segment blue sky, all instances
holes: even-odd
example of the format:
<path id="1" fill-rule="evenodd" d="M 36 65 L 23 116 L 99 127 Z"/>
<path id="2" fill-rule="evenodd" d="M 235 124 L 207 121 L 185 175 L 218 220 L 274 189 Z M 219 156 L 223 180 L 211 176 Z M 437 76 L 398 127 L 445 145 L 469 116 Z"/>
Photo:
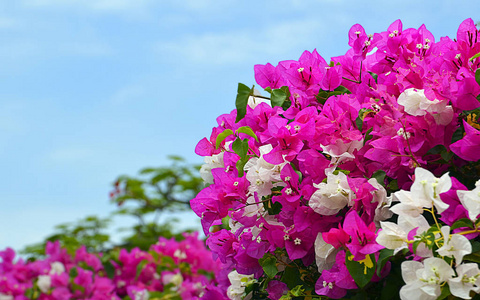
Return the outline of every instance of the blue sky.
<path id="1" fill-rule="evenodd" d="M 181 155 L 194 164 L 203 161 L 193 153 L 197 141 L 209 134 L 217 116 L 233 109 L 237 83 L 254 84 L 253 65 L 289 59 L 297 59 L 303 51 L 317 49 L 325 59 L 346 53 L 348 29 L 355 23 L 363 24 L 368 34 L 383 31 L 396 19 L 401 18 L 405 27 L 418 27 L 424 23 L 435 36 L 455 36 L 458 25 L 467 17 L 480 21 L 480 7 L 476 1 L 392 1 L 306 0 L 302 1 L 156 0 L 0 0 L 0 152 L 2 171 L 0 175 L 0 249 L 9 246 L 19 249 L 28 244 L 38 242 L 51 233 L 56 224 L 77 220 L 89 214 L 106 215 L 114 209 L 108 198 L 111 183 L 120 174 L 134 175 L 143 167 L 164 165 L 168 154 Z M 194 218 L 185 218 L 184 227 L 197 224 Z M 116 225 L 128 224 L 129 220 L 118 219 Z"/>

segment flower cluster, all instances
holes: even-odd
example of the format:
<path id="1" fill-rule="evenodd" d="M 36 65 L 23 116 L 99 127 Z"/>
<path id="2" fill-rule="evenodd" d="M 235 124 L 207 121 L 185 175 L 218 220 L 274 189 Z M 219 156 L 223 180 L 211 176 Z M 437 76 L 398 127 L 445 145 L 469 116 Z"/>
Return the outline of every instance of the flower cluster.
<path id="1" fill-rule="evenodd" d="M 15 252 L 9 248 L 0 252 L 0 300 L 25 300 L 29 299 L 54 300 L 86 299 L 105 300 L 123 299 L 146 300 L 151 298 L 180 299 L 225 299 L 228 282 L 226 271 L 222 271 L 218 262 L 213 260 L 210 252 L 198 237 L 198 233 L 185 235 L 183 240 L 179 242 L 172 239 L 160 238 L 157 244 L 151 246 L 150 251 L 142 251 L 136 248 L 129 252 L 123 249 L 110 253 L 112 259 L 106 259 L 101 255 L 89 254 L 83 246 L 71 255 L 57 242 L 48 242 L 46 249 L 46 258 L 41 260 L 27 261 L 15 257 Z"/>
<path id="2" fill-rule="evenodd" d="M 356 24 L 348 31 L 350 49 L 344 55 L 331 58 L 330 64 L 315 51 L 305 51 L 298 60 L 288 60 L 254 67 L 256 81 L 270 96 L 264 97 L 254 88 L 239 84 L 235 110 L 219 117 L 210 137 L 201 139 L 194 152 L 206 158 L 200 174 L 208 185 L 191 202 L 191 207 L 201 219 L 208 246 L 226 267 L 236 269 L 230 275 L 231 286 L 228 291 L 229 299 L 289 299 L 296 296 L 323 295 L 332 298 L 349 297 L 359 293 L 369 293 L 370 298 L 435 299 L 442 294 L 468 299 L 471 292 L 480 292 L 478 261 L 480 245 L 475 239 L 479 232 L 477 218 L 480 212 L 480 124 L 478 116 L 480 112 L 480 33 L 470 18 L 459 26 L 456 39 L 444 37 L 437 40 L 425 27 L 404 29 L 399 19 L 381 33 L 367 34 L 361 25 Z M 212 225 L 228 224 L 222 230 L 211 232 Z"/>

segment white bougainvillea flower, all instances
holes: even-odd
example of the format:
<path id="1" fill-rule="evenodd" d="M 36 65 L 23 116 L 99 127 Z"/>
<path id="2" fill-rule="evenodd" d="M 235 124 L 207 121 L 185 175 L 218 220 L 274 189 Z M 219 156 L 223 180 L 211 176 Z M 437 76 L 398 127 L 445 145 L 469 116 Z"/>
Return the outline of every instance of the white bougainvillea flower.
<path id="1" fill-rule="evenodd" d="M 316 262 L 318 269 L 320 273 L 324 270 L 328 270 L 332 268 L 336 260 L 336 255 L 340 249 L 335 249 L 335 247 L 327 243 L 323 240 L 322 233 L 318 233 L 314 246 Z"/>
<path id="2" fill-rule="evenodd" d="M 228 277 L 231 284 L 228 288 L 227 291 L 227 295 L 229 299 L 236 300 L 243 300 L 242 295 L 244 294 L 246 285 L 249 281 L 254 279 L 254 275 L 253 274 L 249 275 L 246 275 L 240 274 L 235 270 L 228 274 Z"/>
<path id="3" fill-rule="evenodd" d="M 399 225 L 392 222 L 380 222 L 382 230 L 378 234 L 376 241 L 379 244 L 389 249 L 395 249 L 394 254 L 408 246 L 406 242 L 408 233 L 399 226 Z"/>
<path id="4" fill-rule="evenodd" d="M 393 193 L 393 201 L 399 201 L 400 203 L 393 206 L 390 210 L 394 213 L 401 216 L 409 216 L 414 218 L 420 216 L 423 212 L 423 208 L 426 207 L 431 206 L 431 203 L 422 199 L 414 198 L 412 193 L 408 191 L 400 190 L 400 191 Z"/>
<path id="5" fill-rule="evenodd" d="M 469 217 L 472 221 L 476 221 L 478 216 L 480 213 L 480 180 L 476 182 L 476 187 L 472 191 L 458 190 L 457 189 L 457 194 L 462 204 L 468 212 Z"/>
<path id="6" fill-rule="evenodd" d="M 315 212 L 324 215 L 333 215 L 337 213 L 346 206 L 349 205 L 352 200 L 352 192 L 348 184 L 347 177 L 343 172 L 339 172 L 337 176 L 332 173 L 327 174 L 327 183 L 312 184 L 318 189 L 310 198 L 309 205 Z"/>
<path id="7" fill-rule="evenodd" d="M 281 170 L 286 163 L 286 162 L 279 165 L 270 164 L 264 160 L 264 155 L 270 152 L 274 147 L 270 144 L 259 147 L 260 154 L 259 158 L 254 157 L 249 160 L 246 164 L 244 168 L 246 172 L 246 177 L 250 184 L 249 190 L 252 194 L 257 192 L 259 197 L 270 195 L 273 187 L 282 185 L 283 183 L 280 176 Z"/>
<path id="8" fill-rule="evenodd" d="M 377 202 L 378 204 L 375 210 L 375 214 L 374 221 L 378 228 L 379 222 L 388 219 L 392 217 L 393 213 L 390 209 L 392 202 L 392 197 L 387 197 L 387 193 L 384 187 L 380 184 L 379 184 L 377 180 L 373 178 L 368 180 L 368 183 L 372 185 L 376 190 L 372 192 L 373 198 L 372 203 Z"/>
<path id="9" fill-rule="evenodd" d="M 200 171 L 200 175 L 204 181 L 204 182 L 209 184 L 213 184 L 213 176 L 211 172 L 212 169 L 217 168 L 224 168 L 224 163 L 223 158 L 224 152 L 220 152 L 219 154 L 215 154 L 211 156 L 205 156 L 204 160 L 205 164 L 202 165 Z"/>
<path id="10" fill-rule="evenodd" d="M 51 263 L 51 269 L 49 273 L 52 274 L 61 274 L 65 272 L 66 270 L 64 264 L 60 262 L 56 261 L 56 262 Z"/>
<path id="11" fill-rule="evenodd" d="M 51 277 L 48 275 L 39 275 L 38 278 L 37 285 L 39 288 L 43 293 L 47 293 L 49 290 L 51 286 Z"/>
<path id="12" fill-rule="evenodd" d="M 249 96 L 248 98 L 247 105 L 254 109 L 261 103 L 265 103 L 271 106 L 270 101 L 265 99 L 266 98 L 262 97 L 261 93 L 258 89 L 254 88 L 254 91 L 253 96 Z M 260 96 L 261 97 L 256 97 L 256 96 Z"/>
<path id="13" fill-rule="evenodd" d="M 424 260 L 423 264 L 417 261 L 404 261 L 401 266 L 403 279 L 407 284 L 400 289 L 400 298 L 403 300 L 436 300 L 441 293 L 441 284 L 454 276 L 454 271 L 445 261 L 439 258 L 432 257 Z"/>
<path id="14" fill-rule="evenodd" d="M 444 238 L 444 245 L 437 250 L 438 253 L 443 256 L 454 257 L 457 264 L 461 263 L 464 256 L 470 254 L 472 251 L 472 247 L 470 242 L 465 236 L 458 234 L 454 234 L 450 237 L 450 226 L 444 226 L 440 229 Z"/>
<path id="15" fill-rule="evenodd" d="M 447 101 L 441 101 L 437 99 L 430 100 L 426 97 L 423 89 L 410 88 L 401 93 L 397 101 L 397 102 L 404 107 L 404 110 L 407 114 L 415 116 L 423 116 L 428 112 L 435 113 L 439 113 L 443 112 L 446 108 Z"/>
<path id="16" fill-rule="evenodd" d="M 6 294 L 0 293 L 0 300 L 14 300 L 14 297 L 12 295 L 8 295 Z"/>
<path id="17" fill-rule="evenodd" d="M 442 201 L 439 195 L 451 189 L 452 183 L 450 176 L 446 173 L 441 178 L 437 178 L 429 171 L 418 166 L 415 170 L 415 180 L 412 186 L 410 191 L 418 201 L 424 202 L 428 202 L 433 203 L 438 212 L 441 213 L 449 207 L 449 205 Z M 425 206 L 426 208 L 430 208 L 433 206 Z"/>
<path id="18" fill-rule="evenodd" d="M 416 217 L 413 217 L 406 215 L 398 217 L 398 225 L 407 232 L 416 229 L 416 235 L 422 234 L 427 231 L 430 227 L 430 225 L 423 215 L 420 215 Z M 431 249 L 429 249 L 425 243 L 420 243 L 416 249 L 415 254 L 423 258 L 432 257 L 433 253 Z"/>
<path id="19" fill-rule="evenodd" d="M 463 264 L 456 267 L 456 271 L 459 277 L 448 279 L 448 284 L 451 292 L 453 296 L 459 297 L 463 299 L 471 299 L 470 295 L 470 291 L 474 291 L 476 293 L 480 293 L 480 271 L 476 263 L 470 263 L 466 264 Z"/>
<path id="20" fill-rule="evenodd" d="M 411 230 L 416 229 L 416 234 L 420 234 L 428 230 L 430 226 L 425 218 L 421 215 L 417 217 L 411 217 L 407 215 L 400 215 L 398 218 L 398 224 L 390 222 L 380 222 L 382 230 L 379 232 L 376 240 L 378 244 L 382 245 L 389 249 L 393 249 L 395 254 L 401 250 L 408 247 L 407 240 L 408 234 Z M 432 252 L 424 244 L 420 244 L 417 248 L 416 255 L 423 257 L 428 257 L 432 256 Z"/>

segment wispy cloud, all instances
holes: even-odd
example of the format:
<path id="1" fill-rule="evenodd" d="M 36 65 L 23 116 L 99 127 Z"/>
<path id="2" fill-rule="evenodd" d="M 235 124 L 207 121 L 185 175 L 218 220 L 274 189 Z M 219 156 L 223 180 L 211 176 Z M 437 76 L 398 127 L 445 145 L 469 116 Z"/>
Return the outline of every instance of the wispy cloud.
<path id="1" fill-rule="evenodd" d="M 80 147 L 82 146 L 77 147 L 71 146 L 73 147 L 64 147 L 53 150 L 48 156 L 49 161 L 62 164 L 69 163 L 78 163 L 86 160 L 90 160 L 96 157 L 96 152 L 91 149 L 84 147 Z"/>
<path id="2" fill-rule="evenodd" d="M 73 0 L 66 1 L 64 0 L 24 0 L 23 2 L 25 6 L 32 7 L 45 7 L 68 8 L 79 8 L 91 10 L 107 12 L 130 11 L 144 8 L 155 1 L 149 0 L 99 0 L 95 1 Z"/>
<path id="3" fill-rule="evenodd" d="M 155 51 L 166 60 L 179 59 L 185 60 L 199 64 L 216 64 L 220 65 L 229 64 L 240 64 L 255 58 L 260 54 L 265 55 L 274 56 L 286 54 L 302 45 L 309 43 L 314 36 L 318 41 L 327 26 L 320 21 L 315 19 L 307 19 L 305 20 L 285 22 L 258 29 L 253 28 L 249 29 L 217 33 L 209 32 L 199 35 L 185 35 L 174 41 L 164 42 L 160 42 L 155 45 Z"/>
<path id="4" fill-rule="evenodd" d="M 122 88 L 115 92 L 111 99 L 111 103 L 115 105 L 118 104 L 130 103 L 133 99 L 134 100 L 136 101 L 142 98 L 145 94 L 145 89 L 143 86 L 136 84 L 132 85 L 130 85 Z"/>

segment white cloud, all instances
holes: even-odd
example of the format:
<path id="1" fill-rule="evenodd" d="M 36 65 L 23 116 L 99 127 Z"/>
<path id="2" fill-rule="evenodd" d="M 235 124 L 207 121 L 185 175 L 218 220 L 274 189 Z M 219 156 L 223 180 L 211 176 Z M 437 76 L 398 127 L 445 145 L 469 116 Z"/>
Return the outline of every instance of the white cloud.
<path id="1" fill-rule="evenodd" d="M 199 35 L 186 35 L 177 40 L 168 42 L 157 43 L 154 50 L 167 61 L 172 60 L 187 60 L 194 63 L 201 64 L 239 64 L 258 57 L 259 54 L 272 56 L 275 55 L 284 55 L 295 49 L 302 47 L 306 44 L 311 44 L 313 38 L 318 41 L 321 37 L 326 28 L 326 26 L 316 19 L 308 19 L 304 20 L 286 22 L 259 29 L 252 28 L 248 30 L 241 30 L 219 33 L 206 33 Z"/>
<path id="2" fill-rule="evenodd" d="M 25 6 L 38 7 L 78 7 L 96 10 L 125 10 L 143 6 L 147 4 L 153 2 L 149 0 L 94 0 L 92 1 L 76 0 L 26 0 L 24 2 Z"/>
<path id="3" fill-rule="evenodd" d="M 95 152 L 91 149 L 83 147 L 62 147 L 64 148 L 59 148 L 52 151 L 48 156 L 49 161 L 62 164 L 69 163 L 80 163 L 85 161 L 90 160 L 95 158 Z"/>
<path id="4" fill-rule="evenodd" d="M 64 53 L 68 55 L 81 56 L 90 57 L 107 56 L 113 53 L 113 49 L 107 44 L 103 42 L 93 42 L 87 41 L 83 42 L 77 41 L 72 42 L 66 42 L 58 46 L 57 47 Z"/>
<path id="5" fill-rule="evenodd" d="M 120 89 L 112 96 L 111 101 L 112 104 L 122 104 L 131 102 L 133 100 L 137 101 L 138 100 L 142 98 L 145 94 L 145 89 L 142 85 L 133 85 L 127 86 Z"/>

